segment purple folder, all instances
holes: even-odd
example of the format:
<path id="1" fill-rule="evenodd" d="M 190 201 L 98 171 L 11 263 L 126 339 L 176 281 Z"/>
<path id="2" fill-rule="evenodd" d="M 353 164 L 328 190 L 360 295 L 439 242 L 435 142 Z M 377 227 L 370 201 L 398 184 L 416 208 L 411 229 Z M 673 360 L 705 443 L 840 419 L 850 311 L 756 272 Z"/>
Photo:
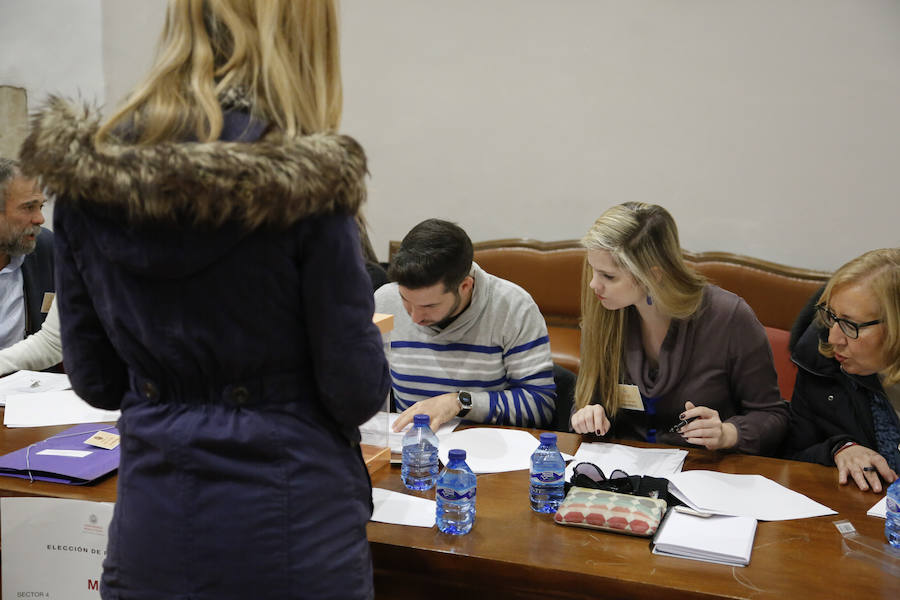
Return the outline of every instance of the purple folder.
<path id="1" fill-rule="evenodd" d="M 77 425 L 44 440 L 0 457 L 0 475 L 75 485 L 89 484 L 118 469 L 120 454 L 120 447 L 109 450 L 83 443 L 98 431 L 103 431 L 118 434 L 117 429 L 109 424 L 94 424 Z M 43 450 L 64 450 L 87 451 L 89 455 L 81 457 L 40 454 Z"/>

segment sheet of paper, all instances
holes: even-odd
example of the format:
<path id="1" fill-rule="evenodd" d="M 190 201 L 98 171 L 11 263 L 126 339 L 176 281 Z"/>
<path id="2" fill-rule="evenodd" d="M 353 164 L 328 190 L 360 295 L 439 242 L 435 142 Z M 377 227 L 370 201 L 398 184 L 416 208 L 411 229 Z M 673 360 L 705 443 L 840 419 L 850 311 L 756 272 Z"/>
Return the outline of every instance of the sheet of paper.
<path id="1" fill-rule="evenodd" d="M 58 449 L 48 449 L 37 452 L 36 454 L 40 456 L 56 456 L 67 457 L 82 458 L 92 455 L 91 451 L 70 450 Z"/>
<path id="2" fill-rule="evenodd" d="M 115 421 L 119 419 L 120 412 L 93 408 L 77 396 L 73 391 L 63 391 L 8 395 L 4 418 L 4 424 L 8 427 L 25 427 L 88 423 Z"/>
<path id="3" fill-rule="evenodd" d="M 440 437 L 439 458 L 443 464 L 447 464 L 450 449 L 459 448 L 467 451 L 466 462 L 475 474 L 491 473 L 530 469 L 530 458 L 539 445 L 539 440 L 527 431 L 484 427 L 451 432 Z M 573 456 L 563 453 L 564 460 L 571 460 Z"/>
<path id="4" fill-rule="evenodd" d="M 413 424 L 408 425 L 402 432 L 392 432 L 392 426 L 400 414 L 381 411 L 360 427 L 363 443 L 371 443 L 377 445 L 383 445 L 382 441 L 387 431 L 388 444 L 392 453 L 402 453 L 402 440 L 405 433 Z M 435 433 L 439 438 L 453 431 L 461 422 L 461 418 L 453 418 L 441 425 Z"/>
<path id="5" fill-rule="evenodd" d="M 681 471 L 687 454 L 687 450 L 675 449 L 640 448 L 611 443 L 598 442 L 594 443 L 582 443 L 576 453 L 566 472 L 566 480 L 570 482 L 574 466 L 581 462 L 590 462 L 601 468 L 608 477 L 614 469 L 621 469 L 629 475 L 646 475 L 656 477 L 667 477 L 671 474 Z"/>
<path id="6" fill-rule="evenodd" d="M 757 520 L 750 517 L 721 516 L 701 517 L 681 513 L 675 510 L 670 510 L 654 539 L 653 553 L 735 566 L 746 566 L 750 561 L 757 524 Z"/>
<path id="7" fill-rule="evenodd" d="M 372 493 L 374 508 L 371 520 L 386 523 L 424 527 L 431 527 L 435 524 L 436 508 L 436 501 L 379 488 L 373 488 Z"/>
<path id="8" fill-rule="evenodd" d="M 5 405 L 6 397 L 13 394 L 32 394 L 70 389 L 71 385 L 66 374 L 41 372 L 25 370 L 20 370 L 0 379 L 0 406 Z"/>
<path id="9" fill-rule="evenodd" d="M 102 563 L 106 554 L 108 538 L 108 528 L 115 504 L 56 498 L 1 498 L 0 503 L 0 528 L 2 532 L 2 597 L 79 600 L 99 600 L 98 583 L 103 571 Z"/>
<path id="10" fill-rule="evenodd" d="M 879 517 L 886 520 L 886 496 L 884 496 L 872 507 L 867 511 L 867 516 Z"/>
<path id="11" fill-rule="evenodd" d="M 669 475 L 670 492 L 693 508 L 705 512 L 722 515 L 745 516 L 768 521 L 794 519 L 836 514 L 832 509 L 760 475 L 729 474 L 703 470 L 692 470 Z"/>

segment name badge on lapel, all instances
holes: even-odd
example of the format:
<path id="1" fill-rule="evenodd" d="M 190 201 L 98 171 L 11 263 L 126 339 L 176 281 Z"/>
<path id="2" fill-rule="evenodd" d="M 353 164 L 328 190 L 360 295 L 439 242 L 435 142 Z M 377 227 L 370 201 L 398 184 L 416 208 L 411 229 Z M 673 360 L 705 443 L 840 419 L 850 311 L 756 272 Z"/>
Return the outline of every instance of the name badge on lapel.
<path id="1" fill-rule="evenodd" d="M 45 292 L 43 296 L 42 304 L 40 309 L 42 313 L 47 313 L 51 306 L 55 297 L 55 292 Z"/>
<path id="2" fill-rule="evenodd" d="M 630 410 L 643 411 L 645 410 L 644 405 L 638 386 L 625 384 L 619 384 L 620 399 L 622 408 Z"/>

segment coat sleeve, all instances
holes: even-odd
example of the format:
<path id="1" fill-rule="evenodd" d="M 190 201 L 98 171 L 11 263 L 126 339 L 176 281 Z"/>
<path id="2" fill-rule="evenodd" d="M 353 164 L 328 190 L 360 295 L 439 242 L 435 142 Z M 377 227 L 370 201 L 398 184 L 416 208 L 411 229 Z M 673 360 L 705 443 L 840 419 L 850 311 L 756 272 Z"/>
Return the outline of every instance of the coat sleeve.
<path id="1" fill-rule="evenodd" d="M 804 391 L 810 388 L 806 380 L 812 376 L 802 368 L 798 371 L 790 408 L 790 428 L 786 446 L 785 457 L 790 459 L 817 463 L 829 466 L 835 466 L 832 450 L 838 445 L 851 441 L 861 442 L 846 434 L 828 435 L 817 426 L 818 417 L 813 409 L 812 403 L 813 399 Z"/>
<path id="2" fill-rule="evenodd" d="M 748 305 L 742 300 L 737 307 L 730 327 L 731 331 L 729 348 L 730 360 L 729 386 L 733 397 L 737 398 L 739 414 L 727 420 L 737 428 L 738 434 L 737 450 L 750 454 L 772 455 L 777 452 L 787 431 L 789 416 L 788 407 L 780 396 L 771 348 L 765 330 Z"/>
<path id="3" fill-rule="evenodd" d="M 371 280 L 365 269 L 356 224 L 352 217 L 332 215 L 311 219 L 300 265 L 304 307 L 315 374 L 323 406 L 336 422 L 346 427 L 355 427 L 365 422 L 385 404 L 390 385 L 389 373 L 380 332 L 373 323 L 374 305 Z"/>
<path id="4" fill-rule="evenodd" d="M 68 227 L 73 210 L 64 203 L 57 203 L 54 212 L 56 295 L 60 317 L 60 330 L 65 368 L 76 394 L 91 405 L 100 408 L 114 410 L 120 408 L 122 398 L 128 386 L 127 368 L 112 345 L 98 316 L 68 238 Z"/>

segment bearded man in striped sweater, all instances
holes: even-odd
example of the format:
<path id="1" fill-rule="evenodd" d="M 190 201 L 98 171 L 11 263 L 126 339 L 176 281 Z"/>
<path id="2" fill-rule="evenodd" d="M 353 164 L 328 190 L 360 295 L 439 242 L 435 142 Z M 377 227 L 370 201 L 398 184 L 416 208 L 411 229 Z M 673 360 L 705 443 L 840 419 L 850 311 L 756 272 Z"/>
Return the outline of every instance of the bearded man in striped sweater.
<path id="1" fill-rule="evenodd" d="M 419 412 L 430 415 L 433 430 L 455 416 L 483 423 L 529 427 L 548 427 L 554 420 L 556 392 L 546 323 L 529 293 L 512 282 L 490 275 L 473 262 L 473 246 L 466 232 L 456 224 L 437 219 L 429 219 L 417 225 L 405 236 L 387 271 L 393 283 L 382 286 L 375 293 L 376 312 L 395 315 L 389 357 L 393 393 L 397 410 L 402 412 L 393 429 L 400 432 Z"/>

